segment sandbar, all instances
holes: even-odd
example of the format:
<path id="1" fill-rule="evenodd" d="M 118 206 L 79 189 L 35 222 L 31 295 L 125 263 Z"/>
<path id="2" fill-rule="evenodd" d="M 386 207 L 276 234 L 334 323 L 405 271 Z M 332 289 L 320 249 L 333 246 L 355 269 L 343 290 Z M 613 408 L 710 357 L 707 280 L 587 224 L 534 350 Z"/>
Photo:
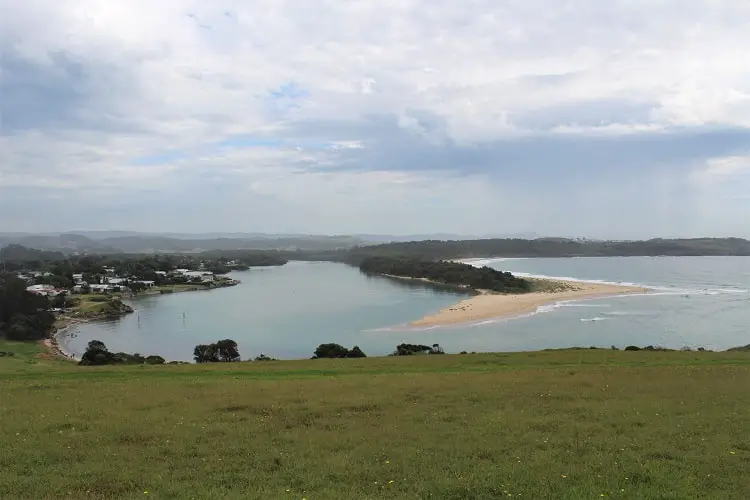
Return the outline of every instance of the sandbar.
<path id="1" fill-rule="evenodd" d="M 473 322 L 497 318 L 517 316 L 535 312 L 539 307 L 561 301 L 582 300 L 607 297 L 628 294 L 643 294 L 648 292 L 647 288 L 640 287 L 558 280 L 537 280 L 552 286 L 550 291 L 543 291 L 521 294 L 502 294 L 479 290 L 477 295 L 461 301 L 456 304 L 409 324 L 413 326 L 433 326 Z"/>

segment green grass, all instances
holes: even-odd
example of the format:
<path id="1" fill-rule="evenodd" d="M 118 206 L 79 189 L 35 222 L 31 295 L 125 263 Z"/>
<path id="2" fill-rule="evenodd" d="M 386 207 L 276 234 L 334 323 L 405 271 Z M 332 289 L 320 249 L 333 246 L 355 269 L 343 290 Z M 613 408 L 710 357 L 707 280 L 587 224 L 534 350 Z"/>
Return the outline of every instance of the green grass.
<path id="1" fill-rule="evenodd" d="M 750 497 L 750 390 L 750 352 L 630 352 L 588 349 L 526 353 L 266 362 L 194 366 L 86 367 L 34 359 L 35 347 L 0 342 L 0 350 L 17 350 L 21 355 L 0 359 L 0 498 L 133 498 L 446 499 L 549 498 L 742 499 Z"/>

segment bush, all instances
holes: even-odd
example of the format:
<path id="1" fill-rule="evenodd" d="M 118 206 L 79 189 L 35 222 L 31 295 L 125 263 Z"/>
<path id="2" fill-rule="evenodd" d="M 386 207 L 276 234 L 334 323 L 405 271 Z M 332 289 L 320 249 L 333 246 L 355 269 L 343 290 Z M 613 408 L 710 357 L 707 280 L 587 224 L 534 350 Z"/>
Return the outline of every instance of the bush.
<path id="1" fill-rule="evenodd" d="M 109 352 L 103 341 L 93 340 L 89 342 L 86 350 L 78 364 L 84 366 L 95 366 L 117 364 L 139 365 L 148 364 L 162 364 L 166 361 L 162 357 L 153 355 L 145 357 L 138 353 L 131 354 L 122 352 L 116 353 Z"/>
<path id="2" fill-rule="evenodd" d="M 194 348 L 194 359 L 196 363 L 200 363 L 219 362 L 218 351 L 216 344 L 202 344 L 198 345 Z"/>
<path id="3" fill-rule="evenodd" d="M 88 343 L 87 348 L 78 365 L 89 366 L 95 366 L 111 364 L 115 364 L 118 360 L 115 354 L 109 352 L 107 348 L 103 342 L 97 340 L 93 340 Z"/>
<path id="4" fill-rule="evenodd" d="M 639 351 L 641 350 L 640 347 L 636 346 L 630 345 L 625 348 L 625 351 Z"/>
<path id="5" fill-rule="evenodd" d="M 261 354 L 255 358 L 254 361 L 278 361 L 274 358 L 269 357 L 264 354 Z"/>
<path id="6" fill-rule="evenodd" d="M 439 344 L 433 344 L 432 348 L 430 349 L 429 354 L 436 355 L 440 355 L 445 354 L 443 349 L 442 348 Z"/>
<path id="7" fill-rule="evenodd" d="M 334 343 L 330 343 L 326 344 L 322 344 L 318 346 L 315 351 L 312 359 L 329 358 L 344 358 L 348 357 L 349 351 L 348 349 L 338 344 Z"/>
<path id="8" fill-rule="evenodd" d="M 392 355 L 399 356 L 403 356 L 419 354 L 425 354 L 430 353 L 433 349 L 432 347 L 425 345 L 419 345 L 402 343 L 397 346 L 396 349 Z"/>
<path id="9" fill-rule="evenodd" d="M 226 339 L 210 344 L 205 344 L 197 345 L 194 349 L 194 359 L 196 363 L 219 362 L 237 362 L 241 360 L 240 354 L 236 342 L 230 339 Z"/>
<path id="10" fill-rule="evenodd" d="M 363 358 L 367 357 L 365 353 L 357 346 L 355 346 L 348 352 L 347 357 L 350 358 Z"/>

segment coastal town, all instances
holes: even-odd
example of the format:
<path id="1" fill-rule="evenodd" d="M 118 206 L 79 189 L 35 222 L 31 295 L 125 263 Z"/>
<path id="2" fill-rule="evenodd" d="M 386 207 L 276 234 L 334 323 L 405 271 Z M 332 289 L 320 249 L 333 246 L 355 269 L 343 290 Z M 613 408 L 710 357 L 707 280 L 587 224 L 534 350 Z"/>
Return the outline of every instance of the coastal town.
<path id="1" fill-rule="evenodd" d="M 168 290 L 174 285 L 185 285 L 238 284 L 233 280 L 220 276 L 216 276 L 213 272 L 206 270 L 195 270 L 179 268 L 172 271 L 153 271 L 156 279 L 147 279 L 134 275 L 119 275 L 113 267 L 103 267 L 101 274 L 72 273 L 70 281 L 72 286 L 59 286 L 60 279 L 55 279 L 56 275 L 50 272 L 19 272 L 16 276 L 28 284 L 26 290 L 31 293 L 52 298 L 62 295 L 85 294 L 98 294 L 119 293 L 127 295 L 137 294 L 142 291 L 155 290 L 162 292 Z M 58 283 L 49 283 L 44 281 L 57 281 Z"/>

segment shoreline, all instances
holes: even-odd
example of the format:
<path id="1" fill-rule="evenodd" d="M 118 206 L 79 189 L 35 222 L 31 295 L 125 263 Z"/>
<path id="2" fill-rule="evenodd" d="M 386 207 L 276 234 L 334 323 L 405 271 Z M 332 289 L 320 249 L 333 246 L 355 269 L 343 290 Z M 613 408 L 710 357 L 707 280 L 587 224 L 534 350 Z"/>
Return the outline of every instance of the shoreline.
<path id="1" fill-rule="evenodd" d="M 563 301 L 579 301 L 611 297 L 623 295 L 646 294 L 650 291 L 644 287 L 582 282 L 566 280 L 534 279 L 534 281 L 555 287 L 545 291 L 537 291 L 521 294 L 502 294 L 484 290 L 474 290 L 477 294 L 415 321 L 410 322 L 408 326 L 419 327 L 453 325 L 493 319 L 507 319 L 536 312 L 539 307 Z"/>
<path id="2" fill-rule="evenodd" d="M 80 359 L 76 357 L 71 353 L 67 352 L 60 346 L 60 338 L 67 333 L 73 328 L 79 325 L 108 319 L 112 319 L 112 316 L 99 316 L 81 317 L 62 316 L 56 320 L 52 330 L 47 338 L 40 341 L 44 349 L 56 358 L 65 361 L 76 362 Z M 164 294 L 160 291 L 146 291 L 136 296 L 129 296 L 126 300 L 141 297 L 163 295 L 171 295 L 177 293 L 205 291 L 210 291 L 239 285 L 241 281 L 233 279 L 231 283 L 211 288 L 188 287 L 176 289 Z M 129 311 L 123 311 L 119 317 L 135 312 L 134 308 L 126 303 L 132 309 Z"/>

